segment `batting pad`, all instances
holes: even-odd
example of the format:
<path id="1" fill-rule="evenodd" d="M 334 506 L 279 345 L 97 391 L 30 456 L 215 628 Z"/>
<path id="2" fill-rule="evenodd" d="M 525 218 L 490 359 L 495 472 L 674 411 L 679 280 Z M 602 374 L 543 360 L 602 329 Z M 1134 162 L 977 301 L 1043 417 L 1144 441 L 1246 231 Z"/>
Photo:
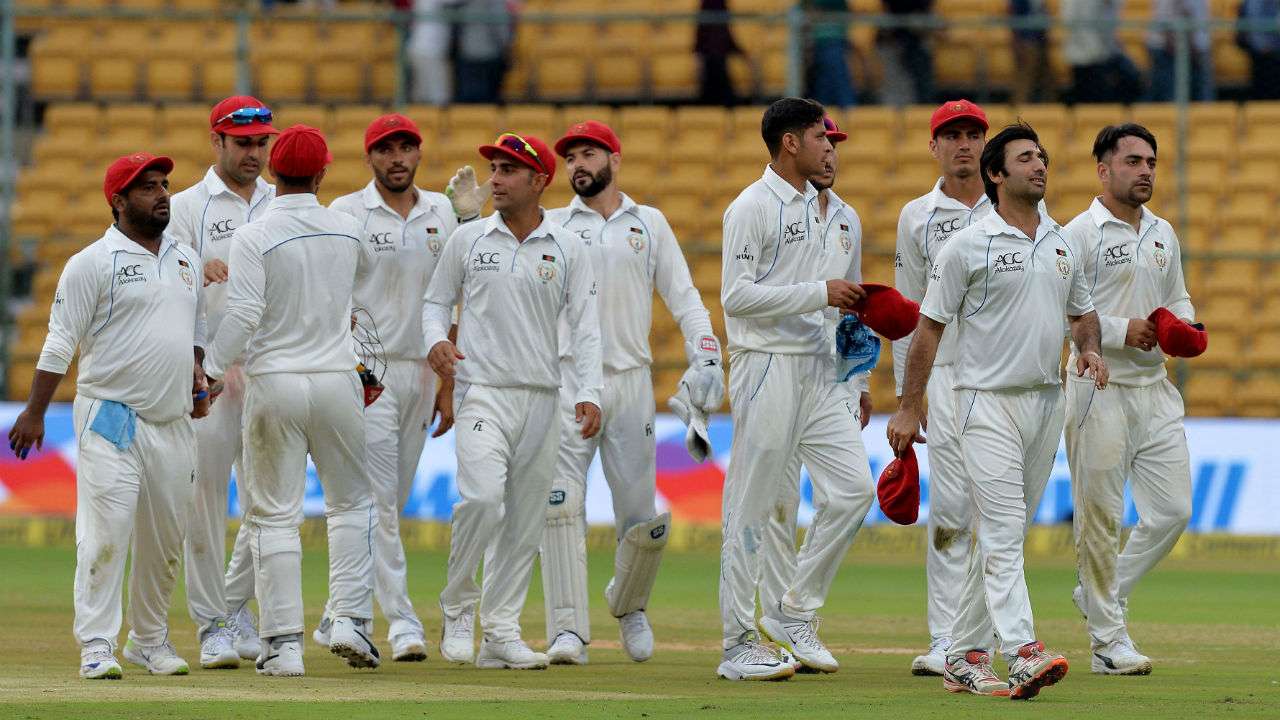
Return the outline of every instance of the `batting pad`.
<path id="1" fill-rule="evenodd" d="M 546 606 L 546 629 L 548 642 L 552 642 L 556 636 L 565 631 L 573 632 L 585 643 L 590 643 L 590 626 L 588 608 L 586 566 L 585 525 L 581 510 L 562 514 L 553 506 L 548 514 L 542 540 L 541 551 L 542 573 Z"/>
<path id="2" fill-rule="evenodd" d="M 671 517 L 669 512 L 628 529 L 617 549 L 615 557 L 615 575 L 606 589 L 606 597 L 612 614 L 617 618 L 645 608 L 657 574 L 662 554 L 668 539 Z"/>

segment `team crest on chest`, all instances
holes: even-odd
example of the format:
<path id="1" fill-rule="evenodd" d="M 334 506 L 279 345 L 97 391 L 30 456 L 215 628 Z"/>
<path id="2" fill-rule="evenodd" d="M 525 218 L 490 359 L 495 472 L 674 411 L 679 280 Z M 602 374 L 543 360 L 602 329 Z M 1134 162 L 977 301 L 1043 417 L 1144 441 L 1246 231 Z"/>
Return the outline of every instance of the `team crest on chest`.
<path id="1" fill-rule="evenodd" d="M 1057 270 L 1063 279 L 1067 279 L 1070 275 L 1072 267 L 1070 262 L 1066 256 L 1066 251 L 1057 247 L 1056 252 L 1057 256 L 1056 263 Z"/>
<path id="2" fill-rule="evenodd" d="M 442 249 L 442 244 L 435 228 L 428 228 L 428 232 L 427 249 L 436 257 L 438 257 Z"/>
<path id="3" fill-rule="evenodd" d="M 537 266 L 535 271 L 540 280 L 544 283 L 550 282 L 555 279 L 556 275 L 555 257 L 548 255 L 542 255 L 542 260 Z"/>
<path id="4" fill-rule="evenodd" d="M 189 288 L 193 286 L 193 278 L 191 273 L 185 268 L 182 268 L 178 271 L 181 278 Z"/>
<path id="5" fill-rule="evenodd" d="M 627 239 L 628 243 L 635 253 L 639 253 L 645 250 L 645 241 L 643 236 L 643 232 L 640 228 L 630 227 L 630 233 Z"/>
<path id="6" fill-rule="evenodd" d="M 1154 242 L 1155 249 L 1153 254 L 1154 260 L 1158 268 L 1162 271 L 1166 269 L 1168 262 L 1168 257 L 1163 244 L 1158 241 Z"/>

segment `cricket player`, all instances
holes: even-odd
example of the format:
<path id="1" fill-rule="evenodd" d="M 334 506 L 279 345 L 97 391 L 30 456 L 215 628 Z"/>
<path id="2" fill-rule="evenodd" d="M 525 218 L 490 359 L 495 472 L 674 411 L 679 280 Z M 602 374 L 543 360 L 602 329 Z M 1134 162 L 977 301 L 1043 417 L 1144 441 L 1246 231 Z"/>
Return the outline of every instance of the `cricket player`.
<path id="1" fill-rule="evenodd" d="M 777 604 L 766 608 L 758 626 L 763 635 L 785 647 L 805 666 L 832 673 L 839 665 L 817 636 L 817 615 L 839 565 L 871 504 L 873 494 L 868 462 L 861 444 L 856 408 L 847 385 L 838 381 L 824 310 L 828 306 L 849 312 L 866 294 L 852 275 L 830 279 L 823 247 L 826 223 L 817 207 L 818 192 L 806 178 L 822 174 L 833 153 L 820 103 L 798 98 L 782 98 L 765 110 L 761 133 L 772 158 L 761 179 L 744 190 L 725 212 L 721 298 L 725 313 L 730 356 L 730 393 L 735 435 L 724 488 L 720 598 L 724 654 L 717 675 L 736 680 L 786 679 L 795 671 L 759 640 L 754 615 L 762 540 L 790 463 L 797 457 L 812 473 L 817 511 L 797 561 L 798 569 Z"/>
<path id="2" fill-rule="evenodd" d="M 1075 377 L 1066 384 L 1066 437 L 1075 508 L 1074 523 L 1080 580 L 1073 597 L 1087 619 L 1092 648 L 1091 669 L 1095 674 L 1150 674 L 1152 661 L 1137 650 L 1126 628 L 1127 600 L 1137 582 L 1170 551 L 1188 523 L 1192 508 L 1188 449 L 1183 426 L 1184 406 L 1180 395 L 1165 375 L 1165 356 L 1157 346 L 1155 325 L 1146 318 L 1157 308 L 1166 308 L 1177 318 L 1193 323 L 1195 312 L 1184 283 L 1178 239 L 1171 225 L 1144 206 L 1152 197 L 1157 160 L 1155 136 L 1138 124 L 1103 127 L 1092 148 L 1103 193 L 1065 228 L 1069 239 L 1083 249 L 1083 267 L 1100 317 L 1102 354 L 1112 374 L 1108 390 L 1102 393 Z M 1130 480 L 1139 520 L 1121 551 L 1120 538 L 1126 477 Z"/>
<path id="3" fill-rule="evenodd" d="M 294 676 L 304 675 L 300 525 L 302 521 L 307 455 L 313 457 L 324 492 L 329 544 L 329 611 L 334 617 L 329 630 L 330 650 L 355 667 L 377 667 L 381 657 L 369 638 L 372 613 L 372 536 L 375 524 L 366 461 L 363 393 L 350 329 L 352 296 L 357 276 L 367 273 L 371 262 L 357 221 L 346 214 L 319 206 L 315 194 L 332 159 L 322 134 L 314 128 L 298 125 L 282 132 L 271 149 L 269 166 L 278 184 L 266 216 L 239 229 L 230 257 L 228 297 L 224 317 L 209 351 L 208 373 L 218 379 L 245 352 L 244 445 L 244 485 L 263 648 L 255 667 L 263 675 Z"/>
<path id="4" fill-rule="evenodd" d="M 454 210 L 445 194 L 420 190 L 413 182 L 421 157 L 422 136 L 416 124 L 406 116 L 394 113 L 375 118 L 366 129 L 364 147 L 373 178 L 364 189 L 336 199 L 330 207 L 356 218 L 373 263 L 371 271 L 355 284 L 354 305 L 368 311 L 386 350 L 387 368 L 381 380 L 385 390 L 365 411 L 367 465 L 378 519 L 374 537 L 374 594 L 389 623 L 388 636 L 394 661 L 420 661 L 426 658 L 425 632 L 407 593 L 405 556 L 399 533 L 399 516 L 410 493 L 429 427 L 435 416 L 441 419 L 432 437 L 443 435 L 452 425 L 452 378 L 438 384 L 426 361 L 427 350 L 422 333 L 422 308 L 426 287 L 446 242 L 457 226 Z M 326 613 L 313 637 L 327 647 L 332 616 Z"/>
<path id="5" fill-rule="evenodd" d="M 943 675 L 946 653 L 952 644 L 953 626 L 973 546 L 971 505 L 959 445 L 960 420 L 955 413 L 953 369 L 956 331 L 948 328 L 940 341 L 927 389 L 928 401 L 929 512 L 926 551 L 927 613 L 930 638 L 929 651 L 913 659 L 910 672 L 915 675 Z M 963 99 L 944 103 L 932 114 L 930 152 L 939 165 L 941 176 L 930 192 L 906 204 L 899 215 L 895 261 L 895 287 L 905 296 L 919 303 L 924 300 L 929 271 L 950 236 L 987 216 L 993 207 L 984 190 L 978 162 L 985 145 L 988 121 L 983 109 Z M 901 402 L 908 347 L 911 336 L 893 343 L 896 394 Z"/>
<path id="6" fill-rule="evenodd" d="M 26 406 L 9 432 L 10 448 L 24 460 L 32 447 L 42 450 L 45 412 L 57 387 L 79 348 L 80 357 L 74 413 L 77 447 L 76 571 L 74 585 L 74 632 L 81 649 L 80 677 L 119 679 L 123 672 L 114 654 L 121 623 L 123 582 L 127 555 L 131 554 L 128 618 L 131 627 L 123 658 L 159 675 L 186 675 L 189 667 L 168 640 L 168 608 L 182 552 L 183 518 L 192 491 L 196 442 L 191 418 L 207 415 L 210 393 L 201 366 L 205 336 L 200 257 L 165 234 L 170 216 L 168 179 L 174 163 L 168 158 L 139 153 L 118 158 L 107 170 L 103 190 L 115 221 L 102 237 L 72 257 L 63 270 L 50 314 L 49 329 Z"/>
<path id="7" fill-rule="evenodd" d="M 717 411 L 724 399 L 724 382 L 719 343 L 673 231 L 661 211 L 637 203 L 618 189 L 617 174 L 621 167 L 621 145 L 612 128 L 591 120 L 572 125 L 553 147 L 564 160 L 576 198 L 566 207 L 548 212 L 548 220 L 568 228 L 591 261 L 597 285 L 604 375 L 601 432 L 584 440 L 575 419 L 575 347 L 565 326 L 560 341 L 560 415 L 562 432 L 541 547 L 549 659 L 552 664 L 585 664 L 591 636 L 588 612 L 585 501 L 588 470 L 598 449 L 611 492 L 618 543 L 614 575 L 605 594 L 611 614 L 619 620 L 623 649 L 633 661 L 642 662 L 653 656 L 653 636 L 645 611 L 669 534 L 670 513 L 656 514 L 656 455 L 650 337 L 653 293 L 656 289 L 681 328 L 690 365 L 680 383 L 681 402 L 705 414 Z"/>
<path id="8" fill-rule="evenodd" d="M 242 366 L 237 362 L 225 372 L 224 388 L 208 417 L 196 422 L 197 452 L 196 482 L 188 512 L 184 550 L 188 611 L 197 628 L 203 668 L 237 668 L 241 659 L 256 659 L 261 649 L 248 601 L 253 597 L 253 571 L 247 531 L 241 524 L 227 565 L 225 543 L 230 472 L 241 456 L 241 419 L 244 385 Z M 234 96 L 217 103 L 210 113 L 210 140 L 216 160 L 199 183 L 172 196 L 172 221 L 167 230 L 176 242 L 194 248 L 203 262 L 208 334 L 213 337 L 221 323 L 227 299 L 228 259 L 236 229 L 262 216 L 274 196 L 275 188 L 260 176 L 267 162 L 269 140 L 279 132 L 272 126 L 272 111 L 252 96 Z"/>
<path id="9" fill-rule="evenodd" d="M 1080 252 L 1039 205 L 1047 185 L 1047 155 L 1030 125 L 1009 125 L 986 143 L 979 161 L 985 190 L 995 212 L 950 237 L 933 263 L 917 329 L 908 352 L 901 402 L 886 431 L 891 446 L 899 456 L 919 440 L 926 390 L 944 328 L 958 324 L 954 363 L 957 412 L 961 413 L 960 447 L 977 515 L 978 557 L 970 565 L 944 673 L 944 687 L 950 691 L 1028 699 L 1066 676 L 1068 662 L 1036 640 L 1023 566 L 1025 531 L 1035 512 L 1054 462 L 1063 416 L 1059 355 L 1069 319 L 1072 339 L 1081 349 L 1074 373 L 1089 376 L 1098 390 L 1107 386 L 1107 365 L 1100 355 L 1097 313 L 1093 310 Z M 993 673 L 988 652 L 992 638 L 988 613 L 1010 672 L 1007 685 Z"/>
<path id="10" fill-rule="evenodd" d="M 564 312 L 573 351 L 574 415 L 583 441 L 595 436 L 601 426 L 601 354 L 596 281 L 583 243 L 548 217 L 537 203 L 555 173 L 555 155 L 541 139 L 505 132 L 478 152 L 490 162 L 494 215 L 460 227 L 449 240 L 427 290 L 422 322 L 432 368 L 443 377 L 456 377 L 455 406 L 459 502 L 454 505 L 447 583 L 439 598 L 443 616 L 441 656 L 451 663 L 474 663 L 481 668 L 539 669 L 548 666 L 548 655 L 532 651 L 521 638 L 519 620 L 545 520 L 560 433 L 557 416 L 561 378 L 558 318 Z M 456 345 L 447 338 L 452 308 L 462 305 Z M 474 619 L 478 603 L 483 639 L 480 654 L 475 656 Z M 483 590 L 474 580 L 483 556 Z"/>

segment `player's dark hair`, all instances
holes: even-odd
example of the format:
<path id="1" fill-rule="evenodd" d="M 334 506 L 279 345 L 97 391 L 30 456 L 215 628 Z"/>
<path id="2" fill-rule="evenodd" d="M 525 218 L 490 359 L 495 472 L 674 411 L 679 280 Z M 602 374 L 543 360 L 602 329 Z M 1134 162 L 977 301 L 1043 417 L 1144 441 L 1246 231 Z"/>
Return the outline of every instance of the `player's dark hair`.
<path id="1" fill-rule="evenodd" d="M 1120 140 L 1125 137 L 1136 137 L 1148 143 L 1154 154 L 1157 150 L 1157 143 L 1154 135 L 1145 127 L 1136 123 L 1124 123 L 1119 125 L 1109 125 L 1101 129 L 1096 137 L 1092 152 L 1097 162 L 1104 162 L 1104 157 L 1115 151 Z"/>
<path id="2" fill-rule="evenodd" d="M 302 176 L 304 177 L 289 176 L 273 173 L 278 184 L 293 187 L 306 187 L 310 185 L 314 176 Z"/>
<path id="3" fill-rule="evenodd" d="M 825 113 L 824 107 L 819 103 L 810 99 L 794 97 L 785 97 L 774 102 L 768 107 L 763 115 L 761 125 L 762 137 L 772 158 L 778 157 L 782 144 L 783 135 L 799 133 L 813 125 L 822 123 Z"/>
<path id="4" fill-rule="evenodd" d="M 119 218 L 119 212 L 112 206 L 111 210 L 113 218 L 113 221 L 118 222 Z"/>
<path id="5" fill-rule="evenodd" d="M 1037 132 L 1028 124 L 1020 120 L 1018 122 L 1007 126 L 987 141 L 980 159 L 980 164 L 985 193 L 994 205 L 998 203 L 997 186 L 992 180 L 990 176 L 1006 174 L 1005 149 L 1011 142 L 1019 140 L 1029 140 L 1035 143 L 1043 154 L 1046 166 L 1048 162 L 1048 155 L 1039 141 Z"/>

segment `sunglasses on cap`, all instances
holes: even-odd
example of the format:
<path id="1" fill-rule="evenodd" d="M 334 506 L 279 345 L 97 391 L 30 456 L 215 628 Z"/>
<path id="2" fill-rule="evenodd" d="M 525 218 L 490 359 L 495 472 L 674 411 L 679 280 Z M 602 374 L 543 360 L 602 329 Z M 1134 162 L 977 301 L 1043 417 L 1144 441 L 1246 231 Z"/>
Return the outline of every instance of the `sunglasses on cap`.
<path id="1" fill-rule="evenodd" d="M 496 139 L 494 144 L 519 154 L 525 154 L 531 157 L 544 174 L 548 174 L 546 167 L 535 149 L 522 137 L 513 133 L 503 133 Z"/>
<path id="2" fill-rule="evenodd" d="M 838 128 L 832 120 L 827 117 L 823 118 L 824 127 L 827 132 L 839 132 Z"/>
<path id="3" fill-rule="evenodd" d="M 217 120 L 214 124 L 217 125 L 229 120 L 235 125 L 246 125 L 256 123 L 271 123 L 273 119 L 273 113 L 269 108 L 263 107 L 244 107 L 227 114 Z"/>

